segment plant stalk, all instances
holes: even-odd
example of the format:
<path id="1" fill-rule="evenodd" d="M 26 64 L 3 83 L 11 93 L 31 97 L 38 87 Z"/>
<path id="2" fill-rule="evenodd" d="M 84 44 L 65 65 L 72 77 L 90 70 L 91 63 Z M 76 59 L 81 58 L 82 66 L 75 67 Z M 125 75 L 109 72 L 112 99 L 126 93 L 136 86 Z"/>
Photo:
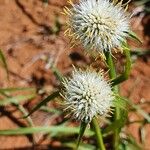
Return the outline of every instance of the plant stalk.
<path id="1" fill-rule="evenodd" d="M 125 46 L 124 49 L 124 54 L 126 57 L 126 62 L 125 66 L 124 71 L 121 75 L 117 77 L 115 68 L 113 60 L 110 52 L 105 52 L 106 60 L 106 62 L 109 68 L 109 73 L 110 79 L 114 79 L 110 81 L 112 81 L 113 90 L 116 94 L 117 92 L 118 94 L 119 90 L 118 86 L 115 86 L 122 82 L 128 79 L 129 74 L 131 69 L 131 62 L 130 51 L 126 44 Z M 119 145 L 120 137 L 119 139 L 120 128 L 118 128 L 114 131 L 113 148 L 114 150 L 118 150 L 119 149 Z M 114 120 L 114 121 L 119 120 L 120 120 L 121 114 L 121 109 L 116 107 L 115 109 Z"/>
<path id="2" fill-rule="evenodd" d="M 106 53 L 105 51 L 106 62 L 109 68 L 109 75 L 110 79 L 116 78 L 116 72 L 113 60 L 110 52 L 108 50 Z M 119 142 L 119 129 L 117 129 L 114 131 L 113 142 L 113 148 L 114 150 L 118 150 Z M 120 109 L 116 107 L 115 109 L 114 120 L 115 121 L 120 119 Z M 114 92 L 117 93 L 119 92 L 119 90 L 118 86 L 114 86 L 113 89 Z"/>
<path id="3" fill-rule="evenodd" d="M 106 150 L 105 147 L 103 140 L 103 139 L 102 135 L 101 130 L 98 123 L 96 118 L 94 117 L 92 120 L 91 124 L 93 129 L 94 129 L 97 141 L 97 142 L 99 149 L 100 150 Z"/>

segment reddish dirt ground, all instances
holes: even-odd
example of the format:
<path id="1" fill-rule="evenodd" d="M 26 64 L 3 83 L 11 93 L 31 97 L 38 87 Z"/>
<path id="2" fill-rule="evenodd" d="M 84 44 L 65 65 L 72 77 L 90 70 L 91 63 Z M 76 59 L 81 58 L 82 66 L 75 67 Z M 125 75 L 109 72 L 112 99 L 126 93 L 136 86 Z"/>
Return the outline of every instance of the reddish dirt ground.
<path id="1" fill-rule="evenodd" d="M 63 74 L 66 75 L 71 71 L 71 64 L 82 66 L 90 63 L 90 58 L 83 53 L 79 47 L 70 50 L 68 43 L 68 39 L 64 37 L 63 33 L 65 22 L 65 18 L 60 13 L 66 4 L 66 0 L 51 0 L 47 6 L 43 5 L 42 0 L 28 0 L 24 1 L 20 0 L 4 0 L 0 2 L 0 16 L 1 20 L 0 27 L 0 47 L 3 51 L 7 59 L 10 78 L 8 82 L 4 69 L 0 68 L 0 87 L 29 87 L 45 88 L 46 93 L 50 93 L 59 84 L 52 72 L 48 67 L 48 63 L 45 62 L 46 56 L 50 61 L 54 62 Z M 136 58 L 132 66 L 131 74 L 129 80 L 125 82 L 121 85 L 121 91 L 122 95 L 127 96 L 134 102 L 138 104 L 141 100 L 150 101 L 150 60 L 148 56 Z M 26 147 L 33 147 L 27 136 L 0 136 L 0 150 L 9 149 L 29 149 Z M 14 120 L 21 115 L 12 107 L 8 107 L 4 109 L 1 108 L 3 113 L 0 113 L 0 130 L 5 129 L 13 129 L 19 126 L 19 123 L 25 124 L 21 119 L 18 123 Z M 143 45 L 136 45 L 148 50 L 150 42 L 148 32 L 144 33 L 144 28 L 150 21 L 150 17 L 146 17 L 143 23 L 138 16 L 131 20 L 133 30 L 139 35 L 143 42 Z M 139 124 L 130 125 L 126 130 L 131 133 L 139 142 Z M 146 133 L 144 147 L 149 150 L 150 128 L 148 124 L 144 128 Z M 55 30 L 55 24 L 57 17 L 62 27 L 58 34 L 51 33 Z M 139 117 L 133 113 L 129 113 L 129 117 L 131 121 L 138 119 Z M 39 97 L 31 102 L 30 108 L 42 97 Z M 36 124 L 41 124 L 39 119 L 33 117 Z M 144 109 L 150 114 L 150 110 L 147 106 L 143 105 Z M 42 149 L 47 149 L 44 145 Z M 136 48 L 134 43 L 132 47 Z"/>

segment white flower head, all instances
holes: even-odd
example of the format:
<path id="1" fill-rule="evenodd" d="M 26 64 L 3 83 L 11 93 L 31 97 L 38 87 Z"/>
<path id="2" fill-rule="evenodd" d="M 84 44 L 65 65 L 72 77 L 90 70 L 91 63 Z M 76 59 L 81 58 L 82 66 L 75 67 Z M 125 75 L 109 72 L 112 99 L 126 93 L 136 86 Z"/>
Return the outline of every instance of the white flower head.
<path id="1" fill-rule="evenodd" d="M 104 79 L 103 72 L 98 72 L 98 73 L 90 69 L 84 70 L 86 71 L 81 70 L 77 70 L 75 69 L 72 74 L 72 78 L 68 79 L 65 78 L 65 79 L 63 83 L 64 89 L 63 94 L 62 94 L 65 99 L 66 109 L 64 109 L 71 113 L 68 113 L 74 118 L 78 120 L 86 122 L 90 122 L 94 116 L 100 115 L 101 116 L 106 116 L 107 114 L 111 109 L 114 97 L 111 88 L 110 84 Z"/>
<path id="2" fill-rule="evenodd" d="M 64 12 L 69 18 L 68 23 L 68 27 L 65 33 L 71 37 L 73 43 L 77 43 L 77 41 L 80 41 L 83 45 L 85 49 L 90 50 L 95 50 L 98 52 L 110 51 L 113 48 L 120 48 L 122 43 L 126 40 L 125 39 L 128 34 L 129 30 L 129 15 L 127 15 L 124 8 L 124 4 L 118 2 L 117 4 L 109 1 L 110 0 L 82 0 L 77 4 L 73 4 L 71 0 L 69 0 L 69 3 L 73 6 L 70 9 L 66 7 L 64 8 Z"/>

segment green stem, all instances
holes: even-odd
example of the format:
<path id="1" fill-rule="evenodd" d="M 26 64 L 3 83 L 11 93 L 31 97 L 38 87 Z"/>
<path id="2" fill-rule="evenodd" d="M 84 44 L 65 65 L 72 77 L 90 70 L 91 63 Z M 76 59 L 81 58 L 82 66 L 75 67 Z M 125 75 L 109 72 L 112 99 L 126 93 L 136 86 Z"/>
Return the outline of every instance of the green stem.
<path id="1" fill-rule="evenodd" d="M 106 60 L 106 62 L 109 68 L 109 73 L 110 79 L 115 78 L 116 78 L 116 72 L 112 57 L 110 52 L 108 51 L 109 52 L 105 52 Z M 118 150 L 119 142 L 119 129 L 117 129 L 114 131 L 113 146 L 114 150 Z M 120 109 L 116 107 L 115 109 L 114 120 L 115 121 L 120 119 Z M 113 89 L 114 92 L 117 93 L 118 93 L 119 90 L 117 86 L 114 86 Z"/>
<path id="2" fill-rule="evenodd" d="M 124 48 L 124 53 L 126 57 L 126 65 L 125 63 L 124 73 L 123 73 L 119 76 L 112 80 L 112 86 L 116 85 L 128 79 L 130 73 L 131 67 L 131 63 L 130 50 L 128 48 Z"/>
<path id="3" fill-rule="evenodd" d="M 95 117 L 92 119 L 92 120 L 91 124 L 95 132 L 98 146 L 99 148 L 99 150 L 106 150 L 104 144 L 102 135 L 101 130 L 97 121 Z"/>
<path id="4" fill-rule="evenodd" d="M 118 94 L 119 90 L 118 86 L 115 86 L 122 82 L 126 80 L 128 78 L 131 68 L 131 61 L 129 48 L 128 48 L 126 44 L 123 48 L 124 48 L 124 53 L 126 57 L 126 62 L 123 74 L 121 74 L 121 75 L 117 77 L 115 68 L 113 60 L 111 55 L 110 52 L 105 52 L 106 60 L 106 62 L 109 68 L 109 73 L 110 79 L 114 79 L 110 81 L 112 81 L 113 90 L 116 94 L 117 92 Z M 119 145 L 120 137 L 119 139 L 120 128 L 117 128 L 114 132 L 113 144 L 113 148 L 114 150 L 118 150 L 119 149 Z M 116 107 L 115 109 L 114 120 L 115 121 L 120 120 L 121 116 L 120 117 L 121 113 L 121 109 Z"/>
<path id="5" fill-rule="evenodd" d="M 110 52 L 105 52 L 106 62 L 108 66 L 109 70 L 109 75 L 110 79 L 116 78 L 117 74 L 116 76 L 116 72 L 113 60 Z M 119 90 L 117 86 L 112 85 L 113 87 L 113 91 L 117 93 L 118 93 Z"/>

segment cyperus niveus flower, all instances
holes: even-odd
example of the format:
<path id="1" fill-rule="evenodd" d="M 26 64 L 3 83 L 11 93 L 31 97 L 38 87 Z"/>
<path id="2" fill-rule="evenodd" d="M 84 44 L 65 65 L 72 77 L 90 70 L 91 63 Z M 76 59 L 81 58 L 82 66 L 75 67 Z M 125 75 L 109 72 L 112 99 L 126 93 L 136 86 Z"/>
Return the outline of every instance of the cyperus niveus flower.
<path id="1" fill-rule="evenodd" d="M 66 111 L 68 111 L 71 116 L 76 119 L 82 121 L 87 122 L 91 122 L 92 118 L 98 115 L 103 116 L 107 115 L 107 114 L 111 109 L 114 97 L 111 88 L 110 83 L 105 80 L 103 74 L 103 72 L 98 72 L 98 73 L 90 69 L 84 70 L 86 71 L 81 70 L 77 70 L 75 69 L 72 74 L 72 78 L 66 79 L 66 77 L 63 83 L 64 89 L 63 94 L 62 94 L 65 100 Z"/>
<path id="2" fill-rule="evenodd" d="M 125 39 L 128 34 L 129 30 L 129 17 L 126 13 L 124 7 L 125 5 L 120 2 L 116 3 L 117 2 L 111 2 L 108 0 L 80 0 L 78 4 L 73 4 L 71 0 L 69 0 L 69 3 L 73 6 L 70 8 L 64 7 L 64 12 L 68 17 L 69 15 L 69 19 L 67 23 L 68 26 L 66 32 L 65 30 L 65 34 L 69 35 L 71 38 L 73 43 L 78 43 L 79 40 L 83 45 L 85 49 L 90 50 L 95 50 L 99 52 L 109 51 L 113 48 L 120 48 L 122 43 L 126 40 Z"/>

